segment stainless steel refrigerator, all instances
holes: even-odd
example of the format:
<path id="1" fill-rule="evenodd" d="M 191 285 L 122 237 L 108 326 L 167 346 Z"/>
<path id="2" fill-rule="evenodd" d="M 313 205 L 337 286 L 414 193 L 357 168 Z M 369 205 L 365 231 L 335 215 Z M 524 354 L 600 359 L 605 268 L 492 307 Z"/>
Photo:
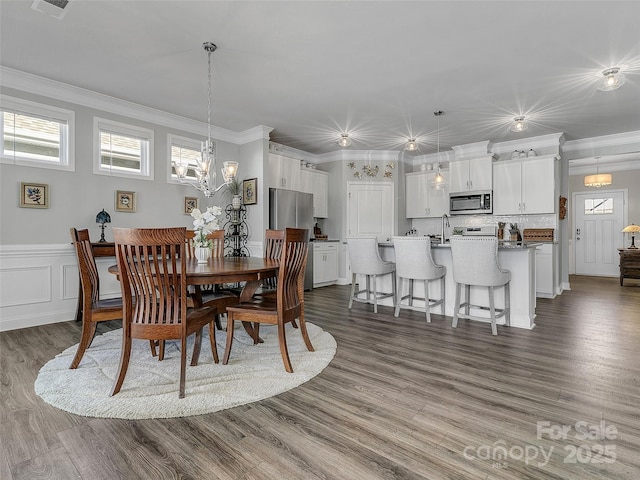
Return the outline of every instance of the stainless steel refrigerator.
<path id="1" fill-rule="evenodd" d="M 295 228 L 303 228 L 308 230 L 310 236 L 313 229 L 314 220 L 313 215 L 313 194 L 289 190 L 269 188 L 269 228 L 272 229 L 282 230 L 288 227 Z M 313 249 L 310 245 L 304 284 L 305 291 L 313 289 Z"/>

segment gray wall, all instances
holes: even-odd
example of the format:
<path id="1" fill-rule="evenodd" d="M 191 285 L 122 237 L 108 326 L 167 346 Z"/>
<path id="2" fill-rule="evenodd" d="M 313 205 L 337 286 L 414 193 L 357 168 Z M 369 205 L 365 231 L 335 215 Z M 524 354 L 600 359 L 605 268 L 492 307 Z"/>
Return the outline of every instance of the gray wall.
<path id="1" fill-rule="evenodd" d="M 53 244 L 70 242 L 69 228 L 89 228 L 92 240 L 97 241 L 101 232 L 95 222 L 96 215 L 103 207 L 111 216 L 112 222 L 105 231 L 107 240 L 112 241 L 111 227 L 156 227 L 177 226 L 192 227 L 192 218 L 183 212 L 184 196 L 199 196 L 201 208 L 211 205 L 226 206 L 227 198 L 220 192 L 211 198 L 207 199 L 190 186 L 167 183 L 167 134 L 173 134 L 198 139 L 202 136 L 192 133 L 173 129 L 74 104 L 3 88 L 3 94 L 75 111 L 76 133 L 75 156 L 75 172 L 0 164 L 0 244 Z M 93 174 L 93 116 L 144 127 L 154 130 L 154 181 Z M 260 171 L 258 150 L 263 147 L 263 142 L 242 146 L 242 156 L 238 145 L 216 139 L 218 161 L 235 160 L 240 162 L 239 175 L 246 178 L 254 171 Z M 50 209 L 19 208 L 19 190 L 20 182 L 48 183 L 50 190 Z M 137 196 L 137 209 L 135 213 L 115 212 L 115 190 L 135 191 Z M 243 165 L 245 150 L 249 160 Z"/>

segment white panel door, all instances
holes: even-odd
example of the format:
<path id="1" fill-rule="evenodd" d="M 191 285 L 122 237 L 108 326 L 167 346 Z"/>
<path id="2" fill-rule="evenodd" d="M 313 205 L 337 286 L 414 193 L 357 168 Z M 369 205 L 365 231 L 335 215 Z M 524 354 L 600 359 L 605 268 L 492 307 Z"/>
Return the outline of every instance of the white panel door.
<path id="1" fill-rule="evenodd" d="M 622 244 L 622 231 L 624 218 L 624 196 L 622 192 L 601 192 L 597 191 L 575 195 L 575 257 L 576 274 L 581 275 L 619 276 L 619 255 L 617 250 Z"/>
<path id="2" fill-rule="evenodd" d="M 348 182 L 348 231 L 347 236 L 376 236 L 379 242 L 388 242 L 393 235 L 394 217 L 394 188 L 392 183 L 382 183 Z"/>

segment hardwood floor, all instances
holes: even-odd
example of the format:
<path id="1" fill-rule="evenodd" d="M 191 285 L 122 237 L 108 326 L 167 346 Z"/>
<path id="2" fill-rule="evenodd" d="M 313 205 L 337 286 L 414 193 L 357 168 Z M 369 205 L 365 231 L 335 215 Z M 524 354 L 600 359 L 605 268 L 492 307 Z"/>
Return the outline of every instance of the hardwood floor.
<path id="1" fill-rule="evenodd" d="M 381 307 L 375 316 L 370 305 L 357 304 L 347 311 L 349 286 L 318 288 L 304 297 L 307 319 L 332 333 L 339 345 L 335 358 L 319 376 L 291 391 L 259 402 L 212 414 L 183 418 L 133 421 L 80 417 L 52 408 L 34 394 L 33 385 L 41 365 L 79 339 L 80 325 L 71 322 L 0 333 L 1 401 L 1 444 L 0 475 L 2 479 L 222 479 L 595 479 L 639 479 L 640 471 L 640 281 L 629 281 L 621 288 L 617 278 L 571 277 L 571 290 L 553 300 L 538 299 L 535 330 L 500 327 L 498 337 L 491 336 L 490 325 L 464 321 L 454 331 L 450 318 L 432 314 L 433 323 L 427 324 L 422 313 L 403 310 L 396 320 L 390 307 Z M 99 333 L 119 327 L 118 321 L 99 325 Z M 595 435 L 603 423 L 605 438 Z M 564 426 L 567 438 L 557 436 Z"/>

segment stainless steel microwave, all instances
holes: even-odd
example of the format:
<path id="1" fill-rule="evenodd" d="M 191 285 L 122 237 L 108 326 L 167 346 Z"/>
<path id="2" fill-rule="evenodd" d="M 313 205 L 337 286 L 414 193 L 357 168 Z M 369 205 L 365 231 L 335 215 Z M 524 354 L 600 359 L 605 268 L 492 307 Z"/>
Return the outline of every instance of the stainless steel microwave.
<path id="1" fill-rule="evenodd" d="M 450 200 L 449 204 L 450 210 L 450 214 L 454 215 L 465 214 L 491 214 L 493 210 L 492 197 L 492 191 L 477 191 L 475 192 L 470 192 L 454 193 L 450 194 Z"/>

